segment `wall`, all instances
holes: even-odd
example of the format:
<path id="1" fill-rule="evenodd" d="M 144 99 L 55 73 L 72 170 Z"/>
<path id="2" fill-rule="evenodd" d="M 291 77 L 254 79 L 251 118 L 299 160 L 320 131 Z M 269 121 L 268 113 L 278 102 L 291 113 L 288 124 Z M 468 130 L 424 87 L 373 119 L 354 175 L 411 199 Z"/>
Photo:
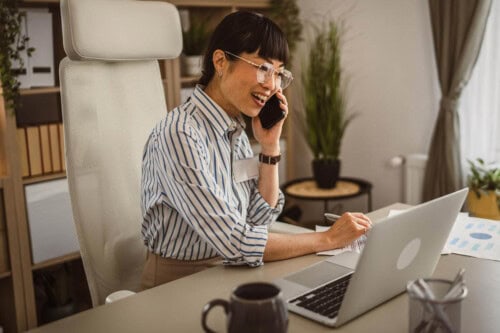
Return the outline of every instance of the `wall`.
<path id="1" fill-rule="evenodd" d="M 341 150 L 342 175 L 367 179 L 374 184 L 373 197 L 374 209 L 403 200 L 403 169 L 391 167 L 388 162 L 393 156 L 427 152 L 436 116 L 439 94 L 427 1 L 407 0 L 334 1 L 328 0 L 298 0 L 303 22 L 318 22 L 323 17 L 342 19 L 346 28 L 343 38 L 342 62 L 349 79 L 348 101 L 350 109 L 360 114 L 347 129 Z M 312 157 L 303 139 L 299 134 L 300 130 L 296 128 L 294 159 L 295 171 L 293 177 L 303 177 L 311 175 L 310 164 Z M 305 61 L 306 43 L 300 45 L 293 66 L 296 81 L 293 86 L 293 112 L 298 112 L 301 104 L 300 67 Z M 366 210 L 365 200 L 354 199 L 344 205 L 348 210 Z M 321 217 L 322 205 L 317 204 L 304 210 L 315 212 L 306 214 L 305 219 Z"/>

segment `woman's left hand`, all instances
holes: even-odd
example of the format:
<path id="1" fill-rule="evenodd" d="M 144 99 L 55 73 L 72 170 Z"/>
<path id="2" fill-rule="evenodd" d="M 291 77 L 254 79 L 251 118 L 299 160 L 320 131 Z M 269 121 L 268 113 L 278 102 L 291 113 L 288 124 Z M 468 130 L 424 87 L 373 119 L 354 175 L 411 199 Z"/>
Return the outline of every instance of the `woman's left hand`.
<path id="1" fill-rule="evenodd" d="M 280 101 L 280 107 L 285 113 L 285 117 L 268 130 L 262 127 L 259 117 L 257 116 L 252 119 L 252 125 L 254 137 L 261 145 L 263 149 L 266 147 L 270 147 L 274 146 L 279 145 L 279 139 L 281 135 L 282 129 L 284 122 L 288 115 L 288 104 L 286 98 L 280 89 L 275 93 Z"/>

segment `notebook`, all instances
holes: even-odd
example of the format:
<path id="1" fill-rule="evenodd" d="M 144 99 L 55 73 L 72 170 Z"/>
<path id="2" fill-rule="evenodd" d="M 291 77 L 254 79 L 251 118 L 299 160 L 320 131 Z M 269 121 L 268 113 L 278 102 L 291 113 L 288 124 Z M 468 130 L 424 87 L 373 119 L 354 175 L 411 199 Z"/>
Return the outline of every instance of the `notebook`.
<path id="1" fill-rule="evenodd" d="M 458 191 L 408 209 L 400 214 L 385 218 L 374 225 L 368 233 L 366 245 L 361 253 L 347 252 L 335 256 L 273 281 L 277 285 L 281 288 L 290 311 L 329 326 L 337 327 L 351 320 L 404 291 L 408 281 L 423 277 L 431 276 L 438 262 L 441 252 L 469 189 L 465 188 Z"/>

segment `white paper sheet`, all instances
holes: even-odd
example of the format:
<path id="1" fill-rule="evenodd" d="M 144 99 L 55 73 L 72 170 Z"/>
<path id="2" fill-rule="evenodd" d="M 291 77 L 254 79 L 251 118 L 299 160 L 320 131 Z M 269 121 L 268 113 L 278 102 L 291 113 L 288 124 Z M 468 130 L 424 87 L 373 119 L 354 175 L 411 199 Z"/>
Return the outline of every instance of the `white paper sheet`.
<path id="1" fill-rule="evenodd" d="M 443 252 L 453 253 L 480 258 L 500 261 L 500 221 L 491 220 L 472 217 L 467 216 L 467 214 L 460 214 L 457 219 L 449 236 Z"/>
<path id="2" fill-rule="evenodd" d="M 367 239 L 365 235 L 362 235 L 362 236 L 355 240 L 350 244 L 342 248 L 326 251 L 318 252 L 317 255 L 337 255 L 347 251 L 350 251 L 360 253 L 362 250 L 365 244 Z M 324 231 L 329 229 L 329 227 L 327 226 L 322 226 L 316 225 L 316 232 L 319 232 Z"/>

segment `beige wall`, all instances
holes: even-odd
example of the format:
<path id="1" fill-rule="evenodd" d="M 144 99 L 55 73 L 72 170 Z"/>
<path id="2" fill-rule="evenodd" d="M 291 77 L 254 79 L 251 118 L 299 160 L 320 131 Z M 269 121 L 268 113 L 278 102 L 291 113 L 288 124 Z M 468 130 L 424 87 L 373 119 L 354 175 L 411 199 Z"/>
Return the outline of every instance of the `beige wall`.
<path id="1" fill-rule="evenodd" d="M 360 0 L 356 1 L 318 0 L 298 0 L 304 22 L 318 22 L 325 13 L 332 18 L 343 18 L 347 27 L 343 49 L 343 63 L 350 78 L 349 100 L 351 108 L 360 114 L 347 130 L 342 147 L 342 175 L 365 178 L 374 184 L 374 209 L 403 199 L 403 169 L 391 167 L 388 162 L 393 156 L 427 152 L 437 109 L 439 92 L 435 70 L 435 64 L 427 1 L 411 0 Z M 309 176 L 311 155 L 297 129 L 297 138 L 294 144 L 294 163 L 295 177 Z M 294 106 L 300 107 L 300 65 L 304 60 L 304 45 L 300 45 L 299 53 L 294 60 L 294 76 L 298 79 L 294 84 Z M 306 208 L 309 213 L 304 218 L 316 219 L 322 209 L 322 205 L 313 205 Z M 365 200 L 353 200 L 345 205 L 352 210 L 365 210 Z"/>

